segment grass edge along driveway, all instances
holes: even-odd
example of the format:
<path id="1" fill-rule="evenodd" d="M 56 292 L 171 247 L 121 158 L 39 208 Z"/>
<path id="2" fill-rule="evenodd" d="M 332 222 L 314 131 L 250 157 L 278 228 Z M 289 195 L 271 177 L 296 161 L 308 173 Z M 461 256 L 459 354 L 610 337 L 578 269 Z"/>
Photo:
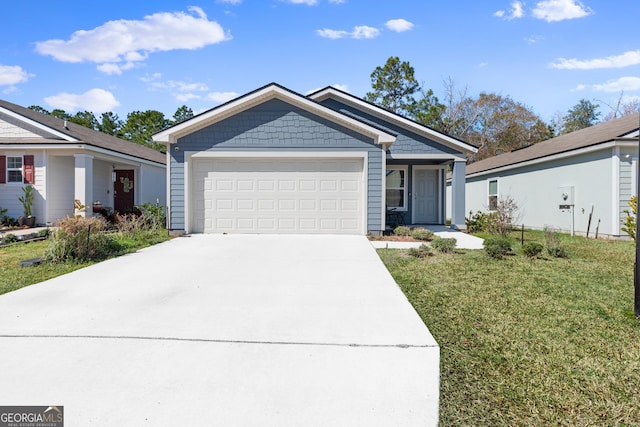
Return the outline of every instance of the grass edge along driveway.
<path id="1" fill-rule="evenodd" d="M 501 260 L 491 259 L 481 251 L 459 251 L 451 255 L 439 254 L 422 259 L 408 257 L 404 250 L 378 250 L 380 256 L 441 347 L 441 375 L 440 424 L 444 426 L 477 425 L 507 426 L 518 425 L 640 425 L 640 322 L 633 317 L 633 276 L 634 244 L 629 241 L 590 240 L 562 235 L 562 241 L 571 256 L 566 259 L 544 256 L 531 260 L 518 253 Z M 542 232 L 526 232 L 526 240 L 544 243 Z M 514 244 L 517 253 L 520 245 Z"/>

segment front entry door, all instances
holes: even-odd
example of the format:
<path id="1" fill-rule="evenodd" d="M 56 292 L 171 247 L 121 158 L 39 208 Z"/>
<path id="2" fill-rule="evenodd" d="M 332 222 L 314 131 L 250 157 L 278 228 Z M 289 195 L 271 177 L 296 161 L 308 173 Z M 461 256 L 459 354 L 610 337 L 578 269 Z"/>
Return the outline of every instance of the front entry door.
<path id="1" fill-rule="evenodd" d="M 117 213 L 122 213 L 133 207 L 135 203 L 134 192 L 134 170 L 115 170 L 115 175 L 116 179 L 114 183 L 114 208 Z"/>
<path id="2" fill-rule="evenodd" d="M 440 223 L 439 212 L 439 169 L 425 169 L 414 167 L 413 172 L 413 223 L 422 224 L 436 224 Z"/>

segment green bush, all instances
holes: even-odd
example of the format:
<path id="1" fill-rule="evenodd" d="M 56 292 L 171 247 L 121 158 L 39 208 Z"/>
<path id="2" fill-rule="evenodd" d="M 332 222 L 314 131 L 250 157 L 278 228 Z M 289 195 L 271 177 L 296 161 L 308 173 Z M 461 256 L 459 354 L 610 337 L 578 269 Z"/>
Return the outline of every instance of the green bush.
<path id="1" fill-rule="evenodd" d="M 409 236 L 411 233 L 411 231 L 409 227 L 403 226 L 399 226 L 394 229 L 394 234 L 398 236 Z"/>
<path id="2" fill-rule="evenodd" d="M 568 258 L 569 255 L 565 247 L 561 246 L 553 246 L 551 247 L 547 247 L 546 250 L 549 255 L 556 258 Z"/>
<path id="3" fill-rule="evenodd" d="M 452 253 L 455 249 L 457 242 L 455 238 L 437 238 L 431 242 L 431 246 L 435 249 L 442 253 Z"/>
<path id="4" fill-rule="evenodd" d="M 499 236 L 486 238 L 483 244 L 485 252 L 491 257 L 497 259 L 501 259 L 505 256 L 511 254 L 511 241 L 507 238 Z"/>
<path id="5" fill-rule="evenodd" d="M 98 259 L 105 259 L 111 254 L 118 251 L 119 247 L 112 234 L 103 233 L 106 227 L 105 222 L 98 218 L 87 218 L 79 217 L 66 218 L 58 221 L 57 227 L 51 235 L 49 239 L 49 244 L 45 252 L 44 258 L 49 261 L 54 262 L 64 262 L 70 260 L 84 261 Z"/>
<path id="6" fill-rule="evenodd" d="M 546 250 L 547 254 L 553 257 L 558 258 L 568 258 L 568 253 L 565 247 L 561 245 L 560 237 L 560 233 L 553 229 L 554 228 L 546 227 L 544 229 L 545 242 Z"/>
<path id="7" fill-rule="evenodd" d="M 417 240 L 420 240 L 429 241 L 433 240 L 435 235 L 432 231 L 422 228 L 416 228 L 411 231 L 411 237 Z"/>
<path id="8" fill-rule="evenodd" d="M 41 238 L 47 238 L 50 234 L 51 230 L 49 228 L 45 228 L 38 231 L 37 236 Z"/>
<path id="9" fill-rule="evenodd" d="M 543 249 L 543 245 L 539 243 L 535 242 L 527 242 L 522 246 L 522 250 L 523 254 L 530 258 L 532 258 L 536 257 L 541 253 Z"/>
<path id="10" fill-rule="evenodd" d="M 166 210 L 164 206 L 157 205 L 150 203 L 145 203 L 142 205 L 137 207 L 140 212 L 142 217 L 144 221 L 144 225 L 147 229 L 152 230 L 158 230 L 166 227 Z"/>
<path id="11" fill-rule="evenodd" d="M 17 241 L 17 237 L 14 234 L 10 233 L 8 234 L 6 234 L 2 240 L 2 243 L 5 244 L 12 243 Z"/>
<path id="12" fill-rule="evenodd" d="M 408 251 L 408 255 L 418 258 L 425 258 L 432 255 L 431 248 L 424 244 L 422 244 L 417 248 L 410 248 Z"/>
<path id="13" fill-rule="evenodd" d="M 468 232 L 473 233 L 485 232 L 490 230 L 495 222 L 496 217 L 496 213 L 485 213 L 478 210 L 474 215 L 470 210 L 469 214 L 469 218 L 465 218 L 465 221 Z"/>

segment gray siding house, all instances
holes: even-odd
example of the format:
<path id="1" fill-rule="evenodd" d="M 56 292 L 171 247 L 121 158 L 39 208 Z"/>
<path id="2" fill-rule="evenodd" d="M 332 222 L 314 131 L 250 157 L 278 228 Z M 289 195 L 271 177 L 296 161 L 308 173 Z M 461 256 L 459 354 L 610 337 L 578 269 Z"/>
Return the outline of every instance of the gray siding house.
<path id="1" fill-rule="evenodd" d="M 445 171 L 449 166 L 453 171 L 453 202 L 452 224 L 464 227 L 464 183 L 466 154 L 476 150 L 471 145 L 389 112 L 342 91 L 329 87 L 306 96 L 272 83 L 156 134 L 153 141 L 167 144 L 169 225 L 172 231 L 190 233 L 278 233 L 379 234 L 399 220 L 407 224 L 445 224 Z"/>
<path id="2" fill-rule="evenodd" d="M 495 201 L 500 197 L 511 197 L 520 207 L 518 223 L 530 228 L 541 229 L 547 226 L 565 231 L 583 235 L 587 233 L 619 237 L 627 236 L 621 229 L 630 196 L 637 195 L 638 143 L 639 113 L 610 121 L 544 141 L 525 148 L 473 163 L 467 166 L 466 206 L 468 211 L 489 211 L 495 209 Z"/>

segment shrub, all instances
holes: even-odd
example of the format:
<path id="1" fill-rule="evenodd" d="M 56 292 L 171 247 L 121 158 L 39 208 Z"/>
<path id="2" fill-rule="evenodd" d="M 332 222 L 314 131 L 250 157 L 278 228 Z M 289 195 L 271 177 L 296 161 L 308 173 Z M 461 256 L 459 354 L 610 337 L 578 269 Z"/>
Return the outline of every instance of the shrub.
<path id="1" fill-rule="evenodd" d="M 403 226 L 399 226 L 394 229 L 394 234 L 398 236 L 409 236 L 411 233 L 411 231 L 409 227 Z"/>
<path id="2" fill-rule="evenodd" d="M 561 246 L 555 246 L 553 247 L 547 247 L 546 252 L 551 256 L 557 258 L 568 258 L 569 255 L 565 247 Z"/>
<path id="3" fill-rule="evenodd" d="M 532 258 L 536 257 L 541 253 L 543 249 L 543 245 L 539 243 L 535 242 L 527 242 L 522 246 L 522 250 L 523 254 L 530 258 Z"/>
<path id="4" fill-rule="evenodd" d="M 422 244 L 417 248 L 410 248 L 408 251 L 408 255 L 418 258 L 425 258 L 432 255 L 431 248 L 424 244 Z"/>
<path id="5" fill-rule="evenodd" d="M 568 253 L 565 247 L 561 245 L 560 237 L 560 233 L 553 229 L 554 228 L 546 227 L 544 228 L 545 244 L 547 253 L 551 256 L 557 258 L 568 258 Z"/>
<path id="6" fill-rule="evenodd" d="M 455 238 L 436 238 L 431 244 L 432 247 L 442 253 L 451 253 L 454 251 L 457 242 Z"/>
<path id="7" fill-rule="evenodd" d="M 6 234 L 2 240 L 2 243 L 5 244 L 16 242 L 18 240 L 16 236 L 14 234 L 10 233 L 8 234 Z"/>
<path id="8" fill-rule="evenodd" d="M 48 228 L 45 228 L 38 231 L 37 236 L 41 238 L 46 238 L 50 235 L 50 231 L 52 231 Z"/>
<path id="9" fill-rule="evenodd" d="M 111 235 L 104 233 L 105 225 L 104 221 L 98 218 L 86 218 L 78 216 L 71 218 L 66 218 L 58 221 L 56 230 L 51 235 L 48 246 L 45 252 L 44 258 L 52 262 L 64 262 L 68 260 L 77 260 L 82 261 L 96 259 L 104 259 L 109 255 L 119 250 L 117 243 Z"/>
<path id="10" fill-rule="evenodd" d="M 411 231 L 411 237 L 417 240 L 419 240 L 430 241 L 434 239 L 434 234 L 432 231 L 422 228 L 417 228 Z"/>
<path id="11" fill-rule="evenodd" d="M 631 213 L 629 210 L 623 210 L 626 215 L 625 220 L 621 229 L 625 232 L 634 240 L 636 240 L 636 227 L 637 207 L 637 203 L 638 199 L 637 196 L 632 196 L 628 203 L 631 209 Z"/>
<path id="12" fill-rule="evenodd" d="M 140 211 L 143 218 L 145 227 L 150 230 L 159 230 L 165 228 L 166 222 L 166 210 L 164 206 L 161 206 L 150 203 L 146 203 L 140 206 L 137 206 L 138 210 Z"/>
<path id="13" fill-rule="evenodd" d="M 517 220 L 518 216 L 519 206 L 510 196 L 498 198 L 493 220 L 488 226 L 487 230 L 493 234 L 496 234 L 503 237 L 507 237 L 513 228 L 513 223 Z"/>
<path id="14" fill-rule="evenodd" d="M 488 231 L 491 225 L 495 219 L 495 213 L 485 213 L 478 210 L 474 215 L 470 210 L 469 214 L 469 218 L 465 218 L 465 221 L 468 232 L 473 233 Z"/>
<path id="15" fill-rule="evenodd" d="M 510 254 L 511 252 L 511 242 L 508 238 L 500 236 L 494 236 L 496 237 L 491 237 L 485 240 L 483 244 L 485 252 L 491 257 L 496 259 L 500 259 Z"/>

